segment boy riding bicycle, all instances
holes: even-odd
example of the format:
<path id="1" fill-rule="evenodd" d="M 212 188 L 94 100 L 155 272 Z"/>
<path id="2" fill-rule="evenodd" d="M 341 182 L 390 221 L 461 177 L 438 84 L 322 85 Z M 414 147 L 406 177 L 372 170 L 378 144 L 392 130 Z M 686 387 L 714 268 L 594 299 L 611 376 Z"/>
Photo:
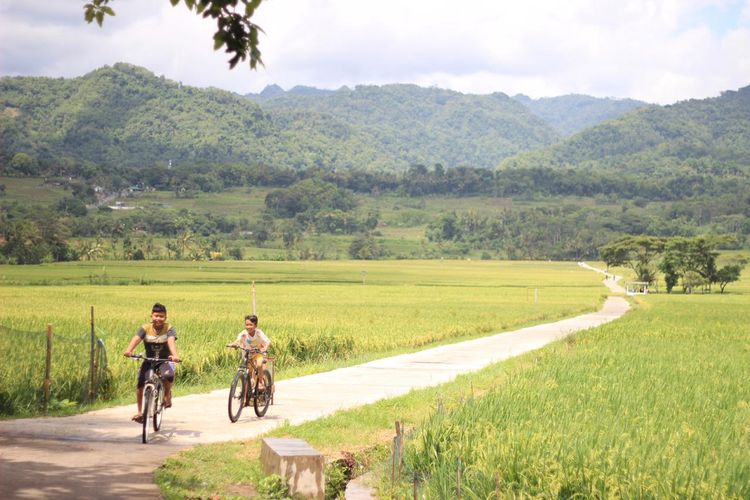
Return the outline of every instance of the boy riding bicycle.
<path id="1" fill-rule="evenodd" d="M 132 357 L 133 351 L 138 344 L 143 341 L 147 357 L 173 361 L 160 364 L 161 377 L 164 388 L 164 408 L 171 408 L 171 390 L 174 379 L 174 362 L 180 362 L 176 347 L 176 332 L 175 327 L 166 322 L 167 314 L 166 307 L 159 303 L 155 303 L 152 308 L 151 317 L 151 323 L 142 325 L 131 340 L 124 353 L 125 357 Z M 151 366 L 151 362 L 145 360 L 140 367 L 137 385 L 137 403 L 138 413 L 131 418 L 138 423 L 143 423 L 142 400 L 146 374 Z"/>
<path id="2" fill-rule="evenodd" d="M 261 329 L 257 328 L 258 318 L 256 315 L 249 315 L 245 317 L 245 329 L 240 332 L 235 341 L 230 344 L 248 349 L 252 348 L 261 351 L 252 354 L 248 361 L 248 368 L 253 368 L 252 373 L 256 374 L 258 386 L 258 390 L 262 391 L 264 389 L 262 377 L 259 377 L 267 351 L 271 343 L 269 339 Z"/>

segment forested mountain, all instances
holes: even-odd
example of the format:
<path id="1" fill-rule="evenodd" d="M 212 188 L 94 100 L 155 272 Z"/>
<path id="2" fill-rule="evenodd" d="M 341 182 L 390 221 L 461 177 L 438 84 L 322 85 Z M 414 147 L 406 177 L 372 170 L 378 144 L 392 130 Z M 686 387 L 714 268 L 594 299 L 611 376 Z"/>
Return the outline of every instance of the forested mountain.
<path id="1" fill-rule="evenodd" d="M 484 96 L 462 94 L 454 91 L 403 84 L 393 84 L 382 86 L 358 86 L 353 90 L 345 87 L 336 91 L 323 91 L 316 89 L 296 87 L 285 93 L 278 93 L 275 87 L 267 88 L 260 94 L 248 96 L 258 102 L 273 116 L 295 115 L 301 112 L 316 113 L 363 131 L 376 140 L 390 156 L 404 160 L 409 164 L 431 164 L 439 163 L 451 166 L 465 165 L 491 168 L 501 159 L 529 149 L 550 144 L 559 139 L 553 129 L 523 106 L 501 93 Z"/>
<path id="2" fill-rule="evenodd" d="M 275 168 L 320 168 L 400 171 L 415 163 L 489 167 L 516 153 L 554 142 L 558 135 L 524 107 L 501 93 L 489 97 L 471 96 L 443 90 L 404 86 L 343 88 L 334 92 L 300 87 L 291 92 L 270 88 L 263 95 L 281 95 L 262 99 L 261 104 L 226 91 L 188 87 L 135 66 L 119 63 L 74 79 L 23 77 L 0 78 L 0 168 L 13 173 L 38 173 L 55 163 L 58 171 L 102 170 L 184 162 L 236 162 L 265 165 Z M 26 154 L 12 168 L 8 168 L 18 153 Z"/>
<path id="3" fill-rule="evenodd" d="M 585 129 L 618 117 L 634 109 L 648 105 L 644 102 L 631 99 L 596 98 L 591 96 L 576 94 L 555 97 L 534 99 L 522 94 L 518 94 L 512 97 L 528 107 L 533 113 L 541 118 L 563 136 L 567 137 Z"/>
<path id="4" fill-rule="evenodd" d="M 689 100 L 666 106 L 651 105 L 633 111 L 619 118 L 586 130 L 558 144 L 545 149 L 526 153 L 502 162 L 501 168 L 533 167 L 545 169 L 550 168 L 571 167 L 601 172 L 614 172 L 656 176 L 714 175 L 725 178 L 736 175 L 750 177 L 750 86 L 734 91 L 723 92 L 719 97 L 700 100 Z"/>
<path id="5" fill-rule="evenodd" d="M 370 136 L 324 117 L 299 117 L 298 121 L 273 118 L 256 104 L 235 94 L 223 90 L 192 88 L 154 75 L 145 69 L 125 64 L 116 64 L 73 79 L 27 78 L 4 78 L 0 80 L 0 162 L 7 166 L 16 153 L 26 153 L 43 164 L 68 162 L 75 169 L 87 164 L 92 168 L 133 167 L 172 162 L 222 162 L 233 161 L 297 169 L 314 166 L 395 168 L 397 160 L 386 156 Z"/>
<path id="6" fill-rule="evenodd" d="M 750 224 L 750 86 L 712 99 L 687 101 L 670 106 L 646 106 L 557 142 L 561 136 L 519 101 L 500 93 L 479 96 L 410 85 L 365 86 L 328 91 L 299 86 L 287 92 L 273 85 L 251 98 L 215 89 L 190 88 L 130 65 L 116 64 L 75 79 L 1 78 L 0 86 L 0 262 L 36 263 L 48 260 L 111 258 L 242 258 L 245 246 L 272 258 L 327 258 L 336 244 L 336 254 L 359 258 L 428 258 L 437 257 L 578 259 L 595 257 L 599 246 L 625 235 L 694 237 L 703 234 L 728 234 L 727 247 L 747 247 Z M 38 203 L 39 188 L 66 190 L 59 198 Z M 110 203 L 119 196 L 143 209 L 127 212 Z M 547 101 L 562 110 L 574 100 Z M 158 251 L 154 238 L 167 239 Z M 25 180 L 39 184 L 31 191 Z"/>

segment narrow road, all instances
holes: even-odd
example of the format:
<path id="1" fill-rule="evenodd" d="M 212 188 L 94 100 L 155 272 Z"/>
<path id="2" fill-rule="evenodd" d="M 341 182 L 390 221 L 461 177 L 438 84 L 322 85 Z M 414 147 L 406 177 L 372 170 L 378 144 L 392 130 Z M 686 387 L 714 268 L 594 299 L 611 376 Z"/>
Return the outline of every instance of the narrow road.
<path id="1" fill-rule="evenodd" d="M 350 408 L 401 395 L 413 390 L 448 382 L 458 374 L 475 370 L 541 347 L 575 332 L 604 324 L 622 316 L 630 306 L 623 297 L 609 297 L 600 311 L 585 315 L 413 353 L 386 358 L 355 366 L 278 382 L 276 386 L 276 401 L 263 419 L 257 419 L 249 407 L 236 424 L 230 424 L 227 415 L 227 389 L 175 398 L 153 443 L 140 445 L 140 426 L 129 421 L 135 405 L 105 409 L 69 417 L 22 419 L 0 422 L 0 490 L 3 498 L 134 498 L 159 498 L 159 491 L 153 483 L 153 470 L 176 451 L 199 444 L 255 437 L 288 421 L 294 424 L 316 419 L 342 409 Z"/>

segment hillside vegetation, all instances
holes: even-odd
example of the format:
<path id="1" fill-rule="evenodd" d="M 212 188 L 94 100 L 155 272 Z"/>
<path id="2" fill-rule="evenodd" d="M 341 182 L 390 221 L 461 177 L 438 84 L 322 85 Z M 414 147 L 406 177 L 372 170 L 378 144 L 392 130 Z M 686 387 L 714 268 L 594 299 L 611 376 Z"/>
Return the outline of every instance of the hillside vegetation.
<path id="1" fill-rule="evenodd" d="M 722 177 L 739 176 L 746 178 L 750 173 L 750 85 L 735 91 L 724 91 L 720 97 L 700 100 L 690 100 L 667 106 L 649 106 L 638 109 L 616 119 L 590 128 L 558 144 L 545 149 L 526 153 L 504 161 L 501 168 L 519 168 L 530 167 L 553 168 L 574 167 L 588 170 L 647 175 L 684 176 L 710 174 Z"/>
<path id="2" fill-rule="evenodd" d="M 417 163 L 428 164 L 440 163 L 451 166 L 466 165 L 481 167 L 493 167 L 499 160 L 526 150 L 552 143 L 559 138 L 552 128 L 526 108 L 502 93 L 496 93 L 486 96 L 466 95 L 453 91 L 434 88 L 423 88 L 413 85 L 386 85 L 381 87 L 375 86 L 357 86 L 353 91 L 346 88 L 326 94 L 296 91 L 273 96 L 268 98 L 254 97 L 273 116 L 298 116 L 304 112 L 326 117 L 365 132 L 376 140 L 387 154 L 404 165 Z"/>
<path id="3" fill-rule="evenodd" d="M 579 259 L 596 257 L 600 246 L 624 236 L 641 234 L 664 237 L 730 234 L 722 249 L 745 247 L 750 227 L 750 86 L 715 98 L 681 102 L 671 106 L 646 105 L 619 115 L 639 103 L 573 96 L 532 101 L 499 93 L 480 96 L 411 85 L 361 86 L 330 91 L 299 86 L 287 92 L 271 86 L 259 95 L 241 96 L 219 90 L 187 87 L 128 64 L 116 64 L 75 79 L 2 78 L 0 87 L 0 262 L 17 263 L 86 259 L 232 259 L 255 258 L 320 259 L 349 257 L 363 259 L 456 257 L 530 259 Z M 555 130 L 619 116 L 562 140 Z M 31 177 L 37 177 L 38 189 L 29 191 Z"/>
<path id="4" fill-rule="evenodd" d="M 554 97 L 532 99 L 522 94 L 518 94 L 512 98 L 522 103 L 564 137 L 570 136 L 580 131 L 618 117 L 634 109 L 647 105 L 647 103 L 631 99 L 596 98 L 591 96 L 576 94 Z"/>
<path id="5" fill-rule="evenodd" d="M 295 99 L 266 100 L 262 107 L 250 100 L 223 90 L 194 88 L 157 76 L 142 68 L 120 63 L 73 79 L 25 77 L 7 77 L 0 80 L 0 166 L 9 164 L 16 153 L 24 153 L 41 162 L 91 163 L 101 168 L 144 166 L 159 162 L 221 162 L 232 161 L 298 169 L 313 167 L 399 170 L 415 162 L 466 164 L 488 167 L 513 154 L 553 142 L 558 137 L 552 129 L 524 107 L 500 93 L 492 96 L 468 96 L 454 92 L 413 86 L 360 87 L 331 94 L 294 94 Z"/>

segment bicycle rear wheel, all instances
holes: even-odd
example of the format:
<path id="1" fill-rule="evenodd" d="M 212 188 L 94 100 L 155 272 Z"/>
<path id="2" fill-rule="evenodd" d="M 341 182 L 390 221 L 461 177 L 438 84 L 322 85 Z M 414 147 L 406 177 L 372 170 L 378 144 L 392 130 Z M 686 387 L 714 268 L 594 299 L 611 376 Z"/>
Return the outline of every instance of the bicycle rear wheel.
<path id="1" fill-rule="evenodd" d="M 154 432 L 159 431 L 161 424 L 163 416 L 163 397 L 164 391 L 163 387 L 159 386 L 156 390 L 154 397 L 154 403 L 153 428 Z"/>
<path id="2" fill-rule="evenodd" d="M 148 385 L 144 388 L 142 408 L 143 413 L 142 436 L 142 443 L 147 444 L 149 438 L 151 419 L 153 411 L 154 401 L 154 387 L 151 385 Z"/>
<path id="3" fill-rule="evenodd" d="M 253 402 L 255 412 L 258 417 L 263 417 L 266 413 L 270 403 L 272 387 L 272 379 L 269 371 L 264 369 L 262 373 L 264 390 L 256 392 Z"/>
<path id="4" fill-rule="evenodd" d="M 230 421 L 234 423 L 239 419 L 244 404 L 246 392 L 246 378 L 242 372 L 238 370 L 234 377 L 234 378 L 230 387 L 228 403 L 228 413 Z"/>

